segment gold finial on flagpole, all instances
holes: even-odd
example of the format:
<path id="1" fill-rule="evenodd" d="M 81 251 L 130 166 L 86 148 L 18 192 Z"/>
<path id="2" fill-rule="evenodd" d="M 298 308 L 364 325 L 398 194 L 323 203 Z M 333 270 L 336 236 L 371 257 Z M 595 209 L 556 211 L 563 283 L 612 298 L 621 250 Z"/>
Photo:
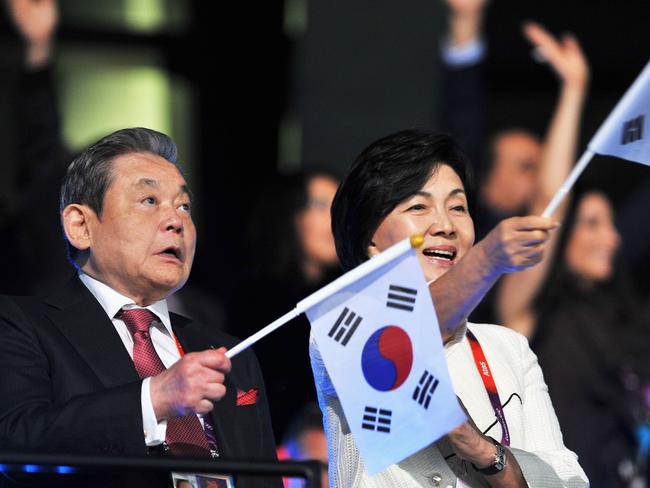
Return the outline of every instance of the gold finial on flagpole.
<path id="1" fill-rule="evenodd" d="M 417 248 L 421 246 L 423 244 L 424 240 L 424 236 L 422 235 L 412 235 L 410 238 L 410 243 L 413 248 Z"/>

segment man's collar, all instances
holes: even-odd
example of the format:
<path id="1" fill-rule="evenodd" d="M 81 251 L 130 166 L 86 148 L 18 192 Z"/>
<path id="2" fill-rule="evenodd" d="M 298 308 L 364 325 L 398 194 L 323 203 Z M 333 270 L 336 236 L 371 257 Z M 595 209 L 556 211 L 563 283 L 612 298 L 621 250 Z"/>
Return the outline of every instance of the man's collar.
<path id="1" fill-rule="evenodd" d="M 102 307 L 110 319 L 112 320 L 120 309 L 139 308 L 132 299 L 121 294 L 102 282 L 80 271 L 79 278 L 92 294 Z M 160 320 L 171 337 L 173 337 L 170 318 L 166 300 L 164 299 L 145 307 L 155 314 Z"/>

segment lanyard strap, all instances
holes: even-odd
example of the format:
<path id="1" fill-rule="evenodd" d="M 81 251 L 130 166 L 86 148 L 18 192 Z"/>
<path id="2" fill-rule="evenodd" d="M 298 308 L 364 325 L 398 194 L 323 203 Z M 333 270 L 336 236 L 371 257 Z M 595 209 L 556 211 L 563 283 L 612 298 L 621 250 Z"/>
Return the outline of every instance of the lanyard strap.
<path id="1" fill-rule="evenodd" d="M 181 358 L 185 355 L 185 353 L 176 335 L 172 332 L 172 335 L 174 340 L 178 351 Z"/>
<path id="2" fill-rule="evenodd" d="M 482 379 L 491 404 L 494 410 L 497 419 L 502 429 L 502 435 L 501 444 L 509 447 L 510 441 L 510 436 L 506 420 L 495 382 L 483 350 L 475 335 L 468 329 L 466 333 L 478 372 Z"/>

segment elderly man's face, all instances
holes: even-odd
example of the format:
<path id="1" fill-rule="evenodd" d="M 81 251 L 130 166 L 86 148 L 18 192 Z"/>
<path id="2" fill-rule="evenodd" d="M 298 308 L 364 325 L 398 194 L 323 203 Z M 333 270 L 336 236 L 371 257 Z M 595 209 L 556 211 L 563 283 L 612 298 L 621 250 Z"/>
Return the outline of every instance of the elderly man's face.
<path id="1" fill-rule="evenodd" d="M 148 153 L 134 153 L 117 157 L 113 164 L 113 179 L 105 195 L 101 218 L 89 218 L 90 246 L 89 260 L 81 267 L 84 271 L 142 305 L 162 299 L 182 286 L 188 278 L 194 256 L 196 233 L 190 211 L 190 196 L 184 179 L 175 166 L 162 157 Z"/>

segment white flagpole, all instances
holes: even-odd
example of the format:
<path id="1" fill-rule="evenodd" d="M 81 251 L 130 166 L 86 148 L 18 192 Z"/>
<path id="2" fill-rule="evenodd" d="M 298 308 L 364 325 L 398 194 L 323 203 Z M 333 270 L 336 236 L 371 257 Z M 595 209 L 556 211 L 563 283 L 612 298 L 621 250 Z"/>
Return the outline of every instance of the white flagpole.
<path id="1" fill-rule="evenodd" d="M 401 241 L 353 269 L 301 301 L 297 304 L 297 308 L 302 312 L 306 311 L 313 306 L 329 297 L 356 281 L 364 277 L 407 252 L 411 249 L 418 247 L 423 243 L 423 236 L 412 236 Z"/>
<path id="2" fill-rule="evenodd" d="M 571 189 L 580 175 L 594 156 L 594 152 L 588 149 L 583 154 L 567 178 L 558 190 L 541 215 L 545 217 L 550 217 L 555 211 L 563 199 L 564 199 Z"/>
<path id="3" fill-rule="evenodd" d="M 277 329 L 302 313 L 297 307 L 292 310 L 265 327 L 261 329 L 229 350 L 225 352 L 226 357 L 231 358 L 248 348 L 256 342 Z"/>
<path id="4" fill-rule="evenodd" d="M 423 236 L 413 236 L 399 242 L 330 283 L 307 297 L 298 303 L 295 308 L 249 337 L 225 353 L 228 358 L 232 358 L 252 345 L 256 342 L 315 305 L 356 281 L 378 269 L 413 248 L 419 247 L 423 241 Z"/>

